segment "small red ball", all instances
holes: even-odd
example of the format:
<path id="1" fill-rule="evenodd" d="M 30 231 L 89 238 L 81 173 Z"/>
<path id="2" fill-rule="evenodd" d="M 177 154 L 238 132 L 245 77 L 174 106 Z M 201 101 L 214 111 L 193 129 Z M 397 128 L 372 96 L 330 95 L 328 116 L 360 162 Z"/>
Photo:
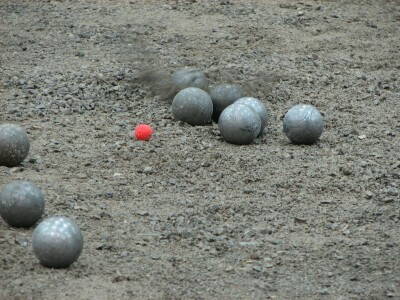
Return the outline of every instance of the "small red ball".
<path id="1" fill-rule="evenodd" d="M 137 140 L 141 140 L 146 141 L 150 140 L 151 137 L 154 131 L 153 130 L 149 125 L 143 124 L 138 124 L 134 131 L 134 135 Z"/>

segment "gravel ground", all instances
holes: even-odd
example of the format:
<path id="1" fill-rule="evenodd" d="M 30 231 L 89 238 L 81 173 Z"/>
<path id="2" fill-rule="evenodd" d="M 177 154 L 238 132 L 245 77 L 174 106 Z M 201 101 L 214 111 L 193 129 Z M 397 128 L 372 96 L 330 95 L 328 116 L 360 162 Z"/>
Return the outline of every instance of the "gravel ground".
<path id="1" fill-rule="evenodd" d="M 0 121 L 18 123 L 25 127 L 31 140 L 31 152 L 22 165 L 14 168 L 0 167 L 0 185 L 19 179 L 30 180 L 40 186 L 46 195 L 46 216 L 65 215 L 74 218 L 81 227 L 85 241 L 81 258 L 68 269 L 54 270 L 40 266 L 31 249 L 32 229 L 15 229 L 0 220 L 0 298 L 15 299 L 400 299 L 399 233 L 400 133 L 399 101 L 400 97 L 400 6 L 398 1 L 379 0 L 337 1 L 236 1 L 232 0 L 150 1 L 51 0 L 45 1 L 3 0 L 0 4 Z M 243 85 L 249 95 L 261 99 L 270 112 L 266 134 L 252 145 L 236 146 L 224 142 L 216 125 L 192 126 L 173 120 L 166 95 L 138 80 L 144 70 L 154 69 L 167 73 L 185 65 L 205 70 L 213 83 L 231 82 Z M 291 145 L 282 132 L 282 115 L 296 103 L 312 103 L 325 115 L 326 127 L 320 141 L 312 146 Z M 150 142 L 135 141 L 130 134 L 137 123 L 150 123 L 156 131 Z"/>

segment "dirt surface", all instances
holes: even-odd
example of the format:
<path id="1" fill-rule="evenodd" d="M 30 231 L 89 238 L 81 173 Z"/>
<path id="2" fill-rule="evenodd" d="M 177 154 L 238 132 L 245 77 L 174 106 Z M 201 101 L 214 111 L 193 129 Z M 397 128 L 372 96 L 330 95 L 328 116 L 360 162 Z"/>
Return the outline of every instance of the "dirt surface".
<path id="1" fill-rule="evenodd" d="M 25 127 L 31 140 L 31 152 L 21 166 L 13 168 L 0 167 L 0 185 L 19 179 L 32 180 L 46 193 L 46 216 L 58 214 L 73 217 L 81 227 L 85 241 L 82 257 L 68 269 L 54 270 L 41 267 L 31 249 L 32 229 L 15 229 L 0 220 L 0 298 L 15 299 L 369 299 L 400 298 L 399 232 L 400 134 L 400 6 L 398 1 L 271 1 L 12 1 L 2 0 L 0 4 L 0 122 L 15 122 Z M 154 67 L 169 72 L 184 66 L 191 66 L 206 71 L 213 83 L 236 82 L 247 88 L 249 96 L 259 97 L 270 111 L 266 136 L 247 146 L 234 146 L 223 141 L 216 124 L 195 127 L 173 120 L 168 101 L 137 80 L 143 70 Z M 311 146 L 292 146 L 282 132 L 282 115 L 296 103 L 312 103 L 325 115 L 326 127 L 319 143 Z M 135 141 L 131 136 L 133 128 L 143 122 L 151 124 L 157 131 L 150 142 Z"/>

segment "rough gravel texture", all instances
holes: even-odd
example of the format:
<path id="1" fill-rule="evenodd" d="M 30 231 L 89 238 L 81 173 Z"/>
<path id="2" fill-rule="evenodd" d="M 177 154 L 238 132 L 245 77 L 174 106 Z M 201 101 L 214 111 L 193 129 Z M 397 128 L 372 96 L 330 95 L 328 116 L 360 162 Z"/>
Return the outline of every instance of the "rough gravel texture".
<path id="1" fill-rule="evenodd" d="M 34 181 L 46 193 L 46 216 L 61 214 L 74 218 L 80 226 L 85 239 L 84 251 L 78 261 L 66 270 L 53 270 L 42 267 L 34 256 L 31 245 L 32 228 L 26 230 L 10 228 L 0 220 L 0 298 L 17 299 L 380 299 L 400 297 L 399 229 L 400 137 L 399 101 L 400 97 L 400 7 L 398 1 L 383 0 L 301 1 L 256 0 L 126 1 L 75 0 L 67 1 L 0 1 L 0 122 L 18 122 L 26 129 L 31 141 L 30 155 L 19 167 L 0 167 L 0 185 L 19 179 Z M 248 95 L 261 99 L 271 113 L 266 134 L 253 145 L 237 146 L 223 142 L 216 125 L 194 126 L 174 121 L 169 104 L 136 79 L 144 69 L 159 67 L 169 73 L 185 65 L 206 71 L 212 83 L 231 82 L 245 86 Z M 282 130 L 282 117 L 290 107 L 300 102 L 314 104 L 325 116 L 326 128 L 319 142 L 311 146 L 290 145 Z M 138 123 L 149 123 L 156 131 L 150 142 L 133 141 L 131 132 Z"/>

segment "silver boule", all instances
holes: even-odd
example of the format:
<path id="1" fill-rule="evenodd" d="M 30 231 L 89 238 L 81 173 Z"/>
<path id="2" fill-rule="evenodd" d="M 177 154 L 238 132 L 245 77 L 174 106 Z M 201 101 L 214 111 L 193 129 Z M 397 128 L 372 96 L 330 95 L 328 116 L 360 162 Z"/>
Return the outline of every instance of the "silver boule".
<path id="1" fill-rule="evenodd" d="M 204 125 L 210 123 L 213 111 L 213 105 L 210 97 L 208 93 L 198 88 L 194 87 L 190 87 L 182 90 L 174 97 L 172 104 L 172 112 L 175 118 L 176 119 L 188 123 L 192 125 Z"/>
<path id="2" fill-rule="evenodd" d="M 69 266 L 79 258 L 83 248 L 83 237 L 80 229 L 76 223 L 70 218 L 63 216 L 52 216 L 40 222 L 33 232 L 32 241 L 33 250 L 35 255 L 39 260 L 42 265 L 52 268 L 65 268 Z"/>
<path id="3" fill-rule="evenodd" d="M 208 89 L 209 82 L 204 72 L 201 71 L 197 69 L 186 67 L 187 68 L 180 69 L 176 71 L 172 74 L 172 81 L 173 83 L 176 87 L 178 91 L 190 87 L 196 87 L 201 89 L 205 91 L 209 90 Z"/>
<path id="4" fill-rule="evenodd" d="M 220 84 L 215 86 L 210 89 L 210 94 L 213 104 L 214 109 L 213 114 L 213 120 L 218 121 L 220 115 L 223 110 L 230 105 L 240 98 L 244 97 L 244 91 L 239 85 L 233 84 Z"/>
<path id="5" fill-rule="evenodd" d="M 319 139 L 322 134 L 324 127 L 324 121 L 322 116 L 316 107 L 312 105 L 306 104 L 298 104 L 289 109 L 285 116 L 283 120 L 283 130 L 286 135 L 292 143 L 297 144 L 313 144 Z"/>
<path id="6" fill-rule="evenodd" d="M 17 166 L 19 164 L 26 158 L 29 152 L 30 146 L 29 139 L 24 129 L 18 125 L 14 124 L 6 123 L 0 125 L 0 165 L 11 167 Z"/>
<path id="7" fill-rule="evenodd" d="M 43 213 L 45 205 L 44 196 L 41 190 L 33 183 L 26 181 L 14 181 L 4 186 L 0 193 L 0 216 L 10 225 L 16 227 L 30 227 L 39 220 Z"/>
<path id="8" fill-rule="evenodd" d="M 261 128 L 261 120 L 257 113 L 251 108 L 246 105 L 242 104 L 232 104 L 224 109 L 219 118 L 218 124 L 222 137 L 228 142 L 234 144 L 240 145 L 249 144 L 253 142 L 255 138 L 259 135 Z"/>
<path id="9" fill-rule="evenodd" d="M 261 126 L 260 135 L 262 134 L 266 125 L 268 115 L 267 110 L 265 106 L 259 99 L 251 97 L 243 97 L 234 102 L 234 104 L 242 104 L 247 105 L 253 109 L 259 116 L 261 120 Z"/>

